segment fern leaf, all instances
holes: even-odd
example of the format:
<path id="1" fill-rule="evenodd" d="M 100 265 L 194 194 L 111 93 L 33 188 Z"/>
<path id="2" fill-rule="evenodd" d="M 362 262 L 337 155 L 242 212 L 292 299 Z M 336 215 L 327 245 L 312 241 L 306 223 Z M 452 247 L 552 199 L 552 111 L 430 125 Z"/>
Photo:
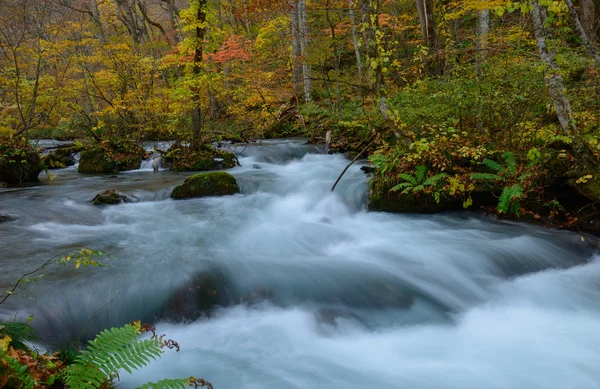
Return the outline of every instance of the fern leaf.
<path id="1" fill-rule="evenodd" d="M 400 173 L 399 176 L 399 178 L 401 178 L 405 181 L 410 183 L 413 185 L 417 185 L 417 181 L 414 176 L 404 173 Z"/>
<path id="2" fill-rule="evenodd" d="M 135 389 L 184 389 L 189 386 L 189 379 L 166 379 L 153 383 L 148 383 L 141 386 Z"/>
<path id="3" fill-rule="evenodd" d="M 415 169 L 416 174 L 415 175 L 416 181 L 415 185 L 417 183 L 422 183 L 425 179 L 428 168 L 425 166 L 417 166 Z"/>
<path id="4" fill-rule="evenodd" d="M 408 187 L 412 187 L 413 186 L 412 184 L 407 182 L 404 182 L 397 185 L 396 185 L 390 189 L 390 192 L 398 191 L 402 189 L 404 189 Z"/>
<path id="5" fill-rule="evenodd" d="M 533 175 L 530 173 L 525 173 L 518 177 L 518 179 L 521 183 L 522 182 L 526 179 L 530 177 L 531 176 Z"/>
<path id="6" fill-rule="evenodd" d="M 501 213 L 509 213 L 511 209 L 511 204 L 513 200 L 522 197 L 523 193 L 523 187 L 519 184 L 515 184 L 509 187 L 505 187 L 499 199 L 498 206 L 498 211 Z"/>
<path id="7" fill-rule="evenodd" d="M 502 155 L 506 163 L 507 168 L 509 173 L 513 176 L 516 174 L 517 168 L 517 162 L 515 154 L 511 152 L 506 152 L 502 154 Z"/>
<path id="8" fill-rule="evenodd" d="M 495 174 L 481 173 L 471 173 L 471 178 L 475 180 L 489 180 L 504 181 L 503 177 L 500 176 Z"/>
<path id="9" fill-rule="evenodd" d="M 483 165 L 498 173 L 503 173 L 505 170 L 505 168 L 497 162 L 489 159 L 486 159 L 482 161 L 482 163 Z"/>
<path id="10" fill-rule="evenodd" d="M 423 186 L 432 186 L 436 184 L 442 179 L 448 175 L 445 173 L 441 173 L 428 178 L 428 179 L 423 182 Z"/>

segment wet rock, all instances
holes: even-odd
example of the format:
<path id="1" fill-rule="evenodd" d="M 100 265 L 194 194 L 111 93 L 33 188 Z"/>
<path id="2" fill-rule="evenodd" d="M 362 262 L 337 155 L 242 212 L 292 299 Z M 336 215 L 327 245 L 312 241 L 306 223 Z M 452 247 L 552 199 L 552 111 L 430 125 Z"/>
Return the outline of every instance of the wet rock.
<path id="1" fill-rule="evenodd" d="M 333 308 L 322 308 L 317 311 L 315 315 L 316 320 L 318 325 L 328 325 L 333 327 L 337 327 L 339 323 L 338 322 L 339 319 L 353 320 L 362 323 L 359 317 L 352 313 L 344 310 Z"/>
<path id="2" fill-rule="evenodd" d="M 164 162 L 168 166 L 174 171 L 200 171 L 215 170 L 232 168 L 240 164 L 236 156 L 232 153 L 216 149 L 210 146 L 204 146 L 197 150 L 178 144 L 174 144 L 165 155 Z"/>
<path id="3" fill-rule="evenodd" d="M 78 170 L 81 173 L 115 173 L 120 171 L 135 170 L 140 168 L 143 159 L 145 155 L 145 150 L 139 145 L 135 143 L 122 141 L 107 142 L 103 141 L 81 152 L 80 160 Z"/>
<path id="4" fill-rule="evenodd" d="M 200 173 L 189 177 L 185 179 L 184 183 L 174 188 L 171 194 L 171 198 L 176 199 L 182 199 L 199 197 L 214 196 L 232 195 L 239 192 L 240 190 L 235 179 L 231 174 L 224 172 L 209 172 L 205 173 Z"/>
<path id="5" fill-rule="evenodd" d="M 227 305 L 232 301 L 228 297 L 224 287 L 226 283 L 221 276 L 210 273 L 203 272 L 194 275 L 170 295 L 167 301 L 157 313 L 159 319 L 171 321 L 194 320 L 209 313 L 214 307 Z"/>
<path id="6" fill-rule="evenodd" d="M 14 221 L 17 219 L 9 215 L 1 214 L 0 215 L 0 223 L 11 222 L 9 221 Z"/>
<path id="7" fill-rule="evenodd" d="M 91 202 L 91 203 L 95 205 L 113 205 L 130 202 L 136 202 L 137 199 L 133 198 L 133 197 L 122 194 L 117 191 L 113 189 L 110 189 L 97 194 Z"/>

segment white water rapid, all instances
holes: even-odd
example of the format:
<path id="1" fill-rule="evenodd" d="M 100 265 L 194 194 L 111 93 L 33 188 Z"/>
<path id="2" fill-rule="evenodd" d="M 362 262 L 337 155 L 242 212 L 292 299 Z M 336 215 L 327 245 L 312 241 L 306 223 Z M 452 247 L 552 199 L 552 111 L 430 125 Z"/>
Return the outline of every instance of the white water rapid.
<path id="1" fill-rule="evenodd" d="M 158 320 L 158 332 L 180 343 L 181 352 L 166 351 L 161 359 L 131 376 L 122 373 L 122 388 L 133 388 L 146 382 L 192 375 L 210 380 L 216 389 L 398 389 L 488 389 L 535 389 L 600 388 L 600 261 L 591 244 L 580 235 L 465 215 L 415 216 L 365 212 L 366 176 L 353 165 L 332 194 L 329 189 L 348 161 L 339 155 L 327 155 L 297 139 L 239 148 L 242 166 L 229 171 L 238 179 L 242 193 L 235 196 L 174 201 L 168 198 L 171 189 L 188 175 L 163 171 L 154 174 L 150 168 L 108 176 L 79 175 L 74 167 L 58 171 L 56 179 L 20 190 L 0 190 L 0 212 L 15 216 L 17 221 L 0 224 L 0 287 L 6 287 L 26 269 L 33 268 L 55 254 L 86 247 L 110 253 L 108 269 L 52 267 L 39 283 L 25 285 L 21 292 L 37 301 L 14 296 L 0 307 L 0 315 L 26 317 L 32 312 L 40 333 L 59 343 L 80 337 L 85 327 L 90 334 L 108 326 L 117 326 L 136 319 L 151 320 L 159 316 L 176 291 L 207 276 L 218 292 L 218 306 L 187 322 Z M 139 202 L 107 207 L 94 207 L 88 203 L 95 194 L 110 187 L 135 197 Z"/>

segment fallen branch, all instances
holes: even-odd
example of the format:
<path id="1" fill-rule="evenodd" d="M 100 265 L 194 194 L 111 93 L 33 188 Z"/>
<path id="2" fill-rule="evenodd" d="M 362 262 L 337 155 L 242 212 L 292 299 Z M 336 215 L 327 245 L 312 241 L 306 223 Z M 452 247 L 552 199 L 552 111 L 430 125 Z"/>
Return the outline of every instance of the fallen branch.
<path id="1" fill-rule="evenodd" d="M 344 169 L 334 184 L 331 189 L 332 193 L 341 179 L 346 172 L 361 156 L 375 141 L 375 139 L 374 139 L 354 157 L 354 158 Z"/>

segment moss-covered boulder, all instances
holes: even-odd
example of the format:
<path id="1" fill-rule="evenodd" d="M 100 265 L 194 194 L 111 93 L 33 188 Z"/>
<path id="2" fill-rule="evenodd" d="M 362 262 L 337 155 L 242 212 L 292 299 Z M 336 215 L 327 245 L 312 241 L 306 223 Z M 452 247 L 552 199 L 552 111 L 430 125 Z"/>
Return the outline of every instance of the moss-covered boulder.
<path id="1" fill-rule="evenodd" d="M 231 174 L 224 172 L 209 172 L 205 173 L 200 173 L 189 177 L 185 179 L 184 183 L 174 188 L 171 194 L 171 198 L 176 199 L 182 199 L 198 197 L 215 196 L 232 195 L 239 192 L 240 190 L 235 178 Z"/>
<path id="2" fill-rule="evenodd" d="M 68 157 L 62 157 L 54 153 L 52 153 L 43 157 L 42 160 L 43 165 L 48 169 L 58 169 L 65 168 L 69 166 L 73 166 L 75 164 L 74 160 Z"/>
<path id="3" fill-rule="evenodd" d="M 167 152 L 164 159 L 167 165 L 174 171 L 202 171 L 224 169 L 232 168 L 240 164 L 239 163 L 235 154 L 217 149 L 206 145 L 196 150 L 180 144 L 174 144 Z"/>
<path id="4" fill-rule="evenodd" d="M 102 141 L 82 151 L 78 169 L 79 173 L 115 173 L 120 171 L 133 170 L 139 169 L 145 155 L 145 150 L 135 142 L 115 140 L 117 141 Z"/>
<path id="5" fill-rule="evenodd" d="M 20 185 L 26 182 L 38 182 L 38 176 L 42 169 L 40 154 L 29 145 L 19 140 L 11 139 L 0 140 L 0 181 L 9 185 Z"/>
<path id="6" fill-rule="evenodd" d="M 114 205 L 127 202 L 132 202 L 130 197 L 119 192 L 113 189 L 110 189 L 97 194 L 91 202 L 91 203 L 95 205 Z"/>

